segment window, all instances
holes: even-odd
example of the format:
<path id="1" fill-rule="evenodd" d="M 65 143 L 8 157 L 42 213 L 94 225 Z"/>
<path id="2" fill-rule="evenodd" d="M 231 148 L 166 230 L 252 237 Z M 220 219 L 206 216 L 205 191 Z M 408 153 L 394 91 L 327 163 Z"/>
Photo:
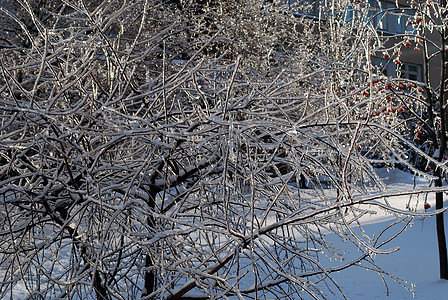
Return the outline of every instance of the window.
<path id="1" fill-rule="evenodd" d="M 422 81 L 422 66 L 420 65 L 405 63 L 403 63 L 403 64 L 400 71 L 400 77 L 405 78 L 412 80 L 415 80 Z"/>
<path id="2" fill-rule="evenodd" d="M 308 10 L 308 14 L 315 16 L 317 16 L 319 15 L 319 11 L 320 1 L 312 0 L 304 0 L 303 3 L 304 6 L 309 6 Z"/>
<path id="3" fill-rule="evenodd" d="M 385 75 L 386 76 L 395 77 L 396 75 L 396 69 L 394 64 L 390 61 L 385 59 L 374 57 L 372 57 L 371 61 L 372 65 L 377 67 L 379 71 Z"/>
<path id="4" fill-rule="evenodd" d="M 388 33 L 397 34 L 405 33 L 406 29 L 411 29 L 406 26 L 409 16 L 412 15 L 414 11 L 408 8 L 404 7 L 398 7 L 395 2 L 389 2 L 374 0 L 369 0 L 370 8 L 369 15 L 372 19 L 372 25 L 377 29 Z"/>
<path id="5" fill-rule="evenodd" d="M 319 8 L 324 4 L 323 0 L 283 0 L 279 2 L 287 7 L 288 10 L 296 13 L 303 14 L 311 16 L 318 16 L 319 14 Z"/>
<path id="6" fill-rule="evenodd" d="M 393 77 L 397 77 L 409 79 L 411 80 L 422 81 L 423 79 L 422 71 L 423 69 L 421 65 L 403 62 L 399 68 L 395 65 L 392 61 L 376 57 L 372 57 L 371 61 L 372 65 L 378 67 L 381 72 L 386 76 Z"/>

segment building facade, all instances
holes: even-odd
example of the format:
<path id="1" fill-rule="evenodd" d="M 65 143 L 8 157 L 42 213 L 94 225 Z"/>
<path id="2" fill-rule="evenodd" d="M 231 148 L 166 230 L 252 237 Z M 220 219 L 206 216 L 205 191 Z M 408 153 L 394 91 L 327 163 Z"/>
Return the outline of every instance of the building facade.
<path id="1" fill-rule="evenodd" d="M 345 22 L 351 26 L 363 26 L 363 24 L 369 24 L 376 30 L 383 45 L 382 50 L 372 55 L 371 64 L 378 66 L 383 74 L 390 77 L 400 77 L 423 82 L 425 70 L 424 63 L 424 52 L 422 48 L 421 41 L 416 36 L 415 28 L 416 22 L 415 10 L 411 6 L 411 0 L 364 0 L 362 1 L 352 1 L 354 4 L 346 6 L 346 10 L 343 18 Z M 302 15 L 320 20 L 325 20 L 325 14 L 322 8 L 330 4 L 331 1 L 325 0 L 284 0 L 280 1 L 284 8 L 298 15 Z M 430 86 L 434 88 L 438 86 L 440 82 L 440 73 L 441 71 L 439 50 L 437 46 L 440 44 L 436 32 L 426 32 L 423 37 L 431 41 L 428 45 L 428 54 L 432 57 L 429 63 L 428 72 L 430 73 L 429 80 Z M 360 24 L 352 21 L 354 9 L 359 9 L 360 5 L 367 10 L 366 19 Z"/>

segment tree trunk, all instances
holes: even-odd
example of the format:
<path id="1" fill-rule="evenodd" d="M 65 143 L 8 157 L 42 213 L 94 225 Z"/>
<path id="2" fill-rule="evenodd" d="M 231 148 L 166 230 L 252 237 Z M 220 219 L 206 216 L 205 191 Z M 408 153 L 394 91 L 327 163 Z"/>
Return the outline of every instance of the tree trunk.
<path id="1" fill-rule="evenodd" d="M 444 221 L 444 213 L 441 213 L 436 216 L 436 223 L 438 246 L 439 254 L 440 276 L 441 279 L 448 279 L 448 261 L 446 240 L 445 236 Z M 436 195 L 436 209 L 443 209 L 443 192 L 437 192 Z M 436 187 L 442 186 L 442 181 L 440 175 L 440 173 L 437 169 L 438 177 L 435 183 Z"/>
<path id="2" fill-rule="evenodd" d="M 142 293 L 142 297 L 145 297 L 149 295 L 154 291 L 156 283 L 156 275 L 154 269 L 149 271 L 145 271 L 144 276 L 144 288 Z M 155 207 L 155 201 L 157 190 L 153 188 L 149 191 L 150 198 L 149 205 L 153 211 Z M 145 267 L 148 268 L 154 267 L 154 263 L 152 259 L 150 254 L 148 253 L 145 258 Z M 149 228 L 154 229 L 155 227 L 155 221 L 153 216 L 149 214 L 147 221 Z M 164 162 L 161 162 L 157 168 L 158 172 L 154 172 L 153 176 L 151 176 L 151 181 L 154 185 L 154 180 L 157 173 L 160 172 L 164 165 Z"/>
<path id="3" fill-rule="evenodd" d="M 108 294 L 106 289 L 103 285 L 101 281 L 101 277 L 98 271 L 95 271 L 94 276 L 93 283 L 94 287 L 97 297 L 98 300 L 107 300 L 108 298 L 107 296 Z"/>
<path id="4" fill-rule="evenodd" d="M 152 271 L 147 271 L 145 272 L 144 291 L 142 294 L 142 298 L 143 297 L 150 295 L 154 290 L 155 284 L 155 275 L 154 271 L 150 270 Z M 148 268 L 153 266 L 153 262 L 149 254 L 146 255 L 145 267 Z"/>
<path id="5" fill-rule="evenodd" d="M 447 148 L 447 136 L 446 136 L 448 124 L 447 107 L 446 109 L 447 99 L 447 94 L 446 81 L 448 77 L 448 69 L 447 65 L 448 61 L 448 54 L 446 49 L 448 38 L 446 28 L 443 28 L 441 34 L 441 79 L 440 83 L 439 106 L 441 117 L 441 127 L 439 155 L 439 161 L 442 161 Z M 446 240 L 444 226 L 444 214 L 443 213 L 436 215 L 436 224 L 439 252 L 440 274 L 440 279 L 448 279 L 448 262 Z M 443 193 L 441 192 L 436 193 L 436 209 L 443 209 Z M 438 179 L 435 182 L 436 187 L 442 187 L 442 175 L 439 169 L 436 169 L 435 174 Z M 442 19 L 446 18 L 448 12 L 445 10 L 442 14 Z M 441 0 L 440 3 L 444 7 L 447 5 L 446 0 Z"/>

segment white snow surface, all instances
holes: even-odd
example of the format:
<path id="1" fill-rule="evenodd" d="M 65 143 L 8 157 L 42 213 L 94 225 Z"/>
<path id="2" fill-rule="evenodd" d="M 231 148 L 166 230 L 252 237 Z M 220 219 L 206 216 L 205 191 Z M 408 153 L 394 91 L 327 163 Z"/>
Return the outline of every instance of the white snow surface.
<path id="1" fill-rule="evenodd" d="M 387 248 L 400 247 L 399 251 L 386 255 L 377 255 L 374 260 L 383 270 L 403 279 L 409 283 L 415 284 L 414 288 L 415 293 L 410 292 L 397 283 L 390 279 L 386 278 L 387 288 L 377 272 L 354 266 L 332 275 L 337 282 L 348 299 L 389 299 L 393 300 L 408 299 L 427 300 L 438 299 L 448 299 L 448 280 L 439 280 L 438 253 L 435 220 L 435 216 L 426 218 L 420 217 L 414 218 L 411 225 L 402 234 L 389 244 Z M 398 170 L 377 169 L 377 172 L 387 186 L 387 192 L 409 191 L 414 188 L 414 179 L 412 174 Z M 378 232 L 396 217 L 376 208 L 371 208 L 379 213 L 375 215 L 368 215 L 363 220 L 364 228 L 369 232 Z M 403 210 L 407 210 L 407 205 L 417 211 L 424 211 L 425 198 L 421 197 L 400 196 L 389 200 L 392 206 Z M 14 299 L 22 299 L 27 293 L 23 286 L 19 283 L 14 290 Z M 420 188 L 429 187 L 429 181 L 421 177 L 415 179 L 416 186 Z M 427 211 L 432 211 L 435 206 L 435 195 L 429 195 L 426 200 L 432 207 Z M 325 294 L 328 299 L 344 299 L 340 294 L 334 295 L 326 289 Z M 333 246 L 338 247 L 338 243 L 343 243 L 332 234 L 328 234 L 328 239 L 333 242 Z M 448 221 L 445 216 L 445 227 L 448 234 Z M 349 255 L 360 256 L 355 247 L 354 252 Z M 448 201 L 444 201 L 447 207 Z"/>
<path id="2" fill-rule="evenodd" d="M 414 284 L 414 294 L 410 292 L 397 283 L 386 278 L 387 288 L 378 273 L 357 267 L 352 267 L 333 275 L 348 299 L 415 299 L 419 300 L 448 299 L 448 280 L 439 279 L 438 251 L 435 220 L 436 216 L 423 218 L 414 218 L 411 226 L 391 243 L 388 248 L 399 246 L 401 250 L 387 255 L 377 255 L 374 260 L 383 270 Z M 388 191 L 408 191 L 413 189 L 414 185 L 413 175 L 399 170 L 378 169 L 377 173 L 384 181 L 387 186 Z M 392 205 L 397 208 L 406 209 L 406 204 L 411 203 L 410 207 L 419 211 L 424 211 L 424 199 L 419 199 L 415 196 L 410 200 L 410 196 L 401 196 L 390 200 Z M 385 227 L 385 222 L 394 216 L 388 216 L 383 213 L 367 217 L 371 219 L 364 227 L 368 231 L 376 232 Z M 435 194 L 427 196 L 426 202 L 432 206 L 428 211 L 434 210 L 435 204 Z M 416 178 L 416 186 L 421 187 L 429 186 L 429 181 L 422 178 Z M 335 296 L 327 293 L 328 299 L 344 299 L 339 295 Z M 447 217 L 445 212 L 445 230 L 448 234 Z M 445 200 L 444 206 L 448 205 L 448 201 Z"/>

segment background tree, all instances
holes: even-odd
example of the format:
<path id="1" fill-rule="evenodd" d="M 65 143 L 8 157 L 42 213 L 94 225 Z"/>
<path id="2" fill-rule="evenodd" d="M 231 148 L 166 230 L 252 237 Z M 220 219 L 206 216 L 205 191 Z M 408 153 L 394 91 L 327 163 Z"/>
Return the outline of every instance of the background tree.
<path id="1" fill-rule="evenodd" d="M 324 21 L 284 12 L 286 8 L 257 1 L 203 2 L 137 1 L 77 1 L 49 2 L 38 10 L 35 2 L 15 1 L 0 8 L 5 25 L 12 28 L 1 50 L 0 105 L 1 109 L 0 146 L 0 213 L 0 296 L 12 296 L 19 286 L 31 297 L 69 298 L 94 296 L 99 299 L 246 297 L 305 297 L 324 298 L 329 291 L 344 294 L 330 274 L 357 264 L 386 274 L 375 264 L 374 255 L 396 251 L 387 247 L 397 230 L 405 228 L 414 212 L 394 209 L 380 192 L 383 186 L 372 165 L 379 161 L 392 164 L 405 161 L 406 146 L 415 148 L 418 154 L 445 171 L 445 165 L 420 150 L 387 125 L 398 118 L 395 110 L 390 120 L 372 116 L 387 100 L 390 91 L 376 88 L 387 81 L 370 62 L 370 55 L 382 46 L 367 17 L 369 12 L 362 4 L 355 7 L 350 18 L 363 26 L 355 27 L 343 22 L 348 1 L 335 2 L 331 9 L 321 6 Z M 373 237 L 363 230 L 362 216 L 370 213 L 372 204 L 402 216 Z M 359 249 L 359 257 L 353 259 L 330 245 L 324 235 L 332 233 Z M 306 177 L 308 189 L 298 188 L 301 177 Z M 443 190 L 434 188 L 416 193 Z"/>
<path id="2" fill-rule="evenodd" d="M 388 88 L 391 94 L 390 98 L 399 103 L 405 108 L 405 112 L 400 114 L 399 123 L 405 126 L 398 126 L 396 122 L 392 125 L 399 133 L 407 136 L 419 150 L 434 158 L 437 162 L 432 161 L 420 156 L 414 156 L 415 148 L 410 149 L 410 157 L 417 157 L 413 161 L 417 173 L 425 173 L 433 178 L 433 182 L 436 187 L 442 187 L 446 177 L 446 171 L 439 164 L 446 165 L 447 157 L 446 141 L 447 123 L 447 55 L 446 48 L 447 44 L 446 1 L 434 1 L 404 1 L 399 9 L 395 8 L 386 9 L 380 4 L 373 5 L 374 18 L 387 18 L 391 15 L 406 16 L 406 31 L 402 34 L 392 36 L 385 34 L 380 36 L 383 45 L 379 56 L 383 56 L 383 62 L 396 65 L 397 77 L 403 78 L 389 79 Z M 444 214 L 440 213 L 436 218 L 440 266 L 440 277 L 448 280 L 448 265 L 446 241 L 444 226 Z M 413 78 L 408 76 L 405 66 L 405 59 L 412 63 L 422 65 L 423 78 Z M 443 208 L 443 192 L 435 193 L 437 210 Z"/>

